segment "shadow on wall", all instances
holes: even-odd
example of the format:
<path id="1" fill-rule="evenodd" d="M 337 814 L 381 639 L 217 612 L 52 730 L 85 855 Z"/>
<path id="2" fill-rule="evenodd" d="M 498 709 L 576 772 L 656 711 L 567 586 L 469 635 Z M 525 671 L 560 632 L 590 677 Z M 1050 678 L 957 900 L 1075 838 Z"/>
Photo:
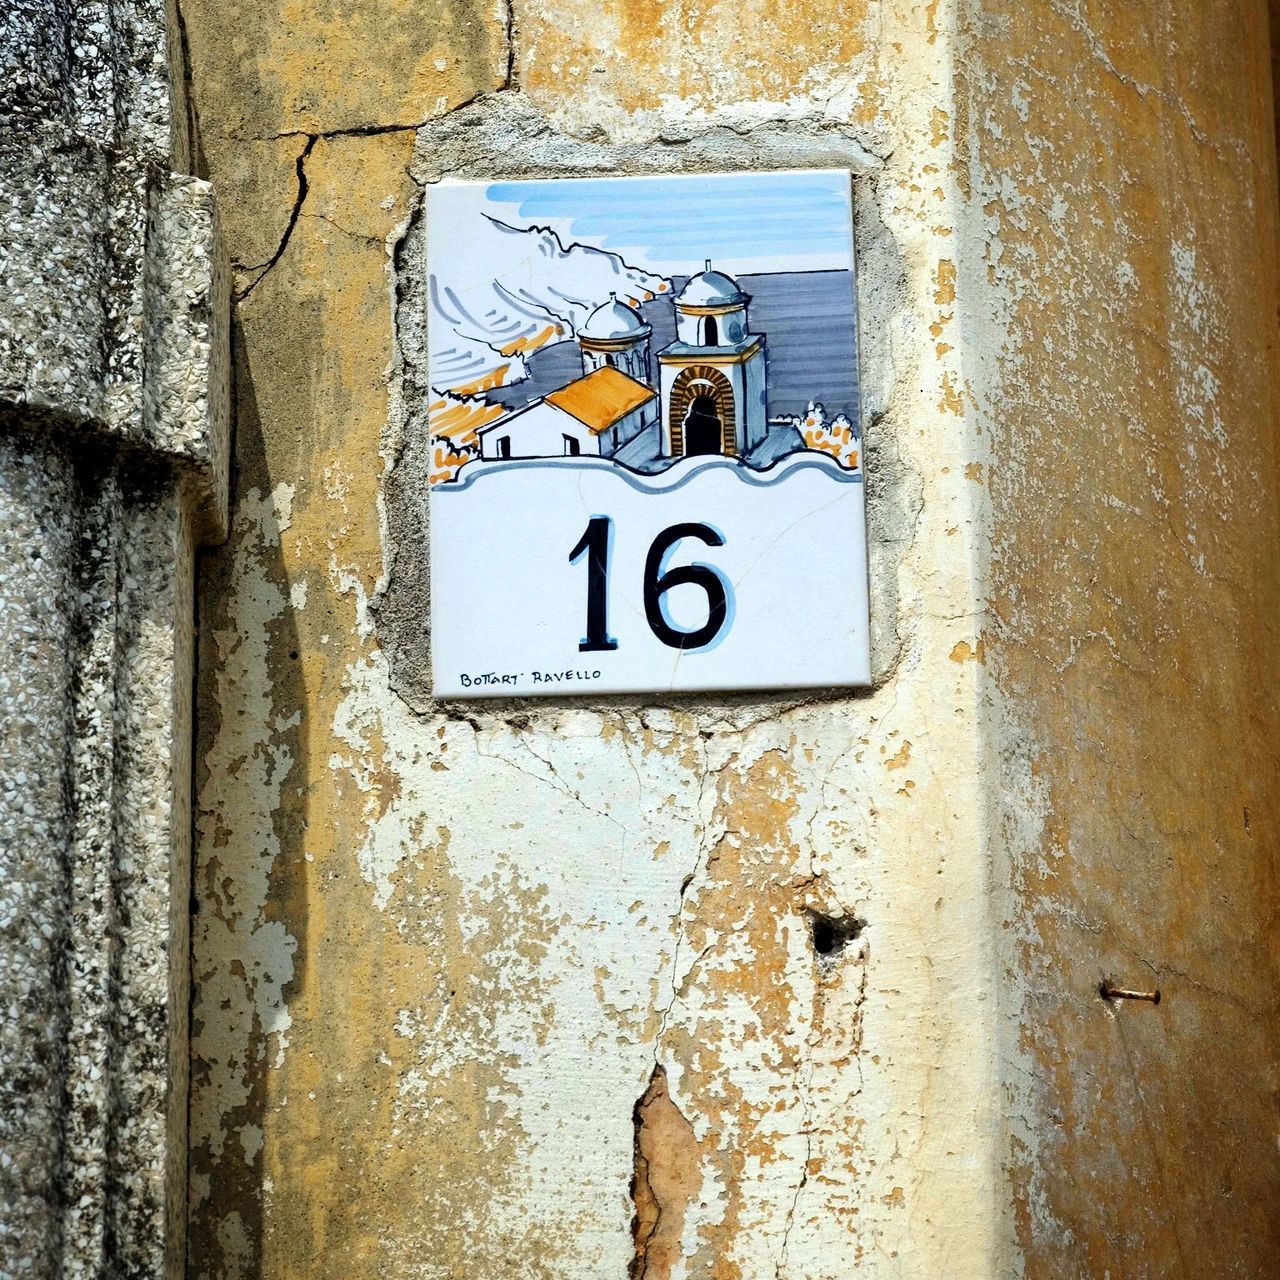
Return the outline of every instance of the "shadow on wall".
<path id="1" fill-rule="evenodd" d="M 286 999 L 304 980 L 308 910 L 304 853 L 307 819 L 308 733 L 299 641 L 280 538 L 293 489 L 272 475 L 243 330 L 237 317 L 233 327 L 236 429 L 231 536 L 226 544 L 205 554 L 200 565 L 195 729 L 196 793 L 192 920 L 192 984 L 188 1276 L 240 1277 L 258 1274 L 264 1225 L 263 1131 L 270 1100 L 267 1076 L 283 1050 L 288 1023 Z"/>

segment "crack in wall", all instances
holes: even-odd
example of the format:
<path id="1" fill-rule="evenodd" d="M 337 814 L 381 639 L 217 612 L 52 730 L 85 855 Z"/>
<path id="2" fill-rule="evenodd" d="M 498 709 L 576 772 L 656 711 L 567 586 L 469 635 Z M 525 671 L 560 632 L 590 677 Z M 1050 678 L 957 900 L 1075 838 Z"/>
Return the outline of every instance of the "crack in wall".
<path id="1" fill-rule="evenodd" d="M 845 950 L 844 946 L 830 955 L 817 954 L 818 980 L 814 998 L 814 1019 L 805 1040 L 805 1052 L 796 1072 L 802 1117 L 799 1133 L 805 1140 L 804 1163 L 784 1220 L 781 1243 L 774 1267 L 774 1280 L 785 1280 L 793 1234 L 801 1199 L 812 1173 L 820 1173 L 824 1157 L 815 1151 L 815 1137 L 825 1135 L 829 1138 L 839 1125 L 839 1106 L 848 1107 L 862 1092 L 864 1085 L 862 1057 L 862 1023 L 869 977 L 869 951 L 864 934 L 866 922 L 852 919 L 844 923 L 849 940 L 861 943 L 848 960 L 858 966 L 857 992 L 850 1006 L 842 1006 L 829 1029 L 827 1025 L 827 996 L 839 990 L 830 984 L 838 981 L 838 963 Z M 851 1065 L 858 1083 L 844 1095 L 843 1104 L 832 1102 L 822 1108 L 817 1099 L 830 1088 L 814 1084 L 819 1065 L 819 1051 L 831 1033 L 838 1037 L 847 1033 L 848 1040 L 840 1057 L 823 1061 L 824 1069 L 842 1071 Z"/>
<path id="2" fill-rule="evenodd" d="M 481 748 L 478 728 L 475 750 L 480 757 L 497 760 L 527 777 L 548 786 L 593 816 L 606 820 L 626 833 L 626 828 L 608 810 L 595 808 L 583 800 L 580 790 L 574 788 L 561 777 L 551 759 L 536 752 L 524 736 L 517 733 L 516 742 L 547 770 L 545 774 L 527 769 L 508 756 L 498 751 L 486 751 Z"/>
<path id="3" fill-rule="evenodd" d="M 700 871 L 709 868 L 715 859 L 708 856 L 708 837 L 711 819 L 705 817 L 706 788 L 712 774 L 706 735 L 702 734 L 699 739 L 702 744 L 702 765 L 697 806 L 699 823 L 696 855 L 693 868 L 682 881 L 674 920 L 676 935 L 672 955 L 670 983 L 673 996 L 663 1011 L 654 1047 L 654 1060 L 657 1065 L 668 1024 L 676 1005 L 687 990 L 687 980 L 693 969 L 712 947 L 704 948 L 691 967 L 685 983 L 681 983 L 678 976 L 680 952 L 685 940 L 684 908 L 686 898 Z M 737 759 L 736 755 L 714 772 L 717 777 Z"/>
<path id="4" fill-rule="evenodd" d="M 805 1141 L 804 1159 L 800 1175 L 783 1224 L 781 1243 L 774 1270 L 776 1280 L 782 1280 L 787 1261 L 791 1235 L 800 1199 L 809 1178 L 810 1167 L 813 1159 L 813 1117 L 814 1038 L 817 1034 L 816 1030 L 811 1029 L 805 1040 L 806 1055 L 797 1070 L 797 1090 L 801 1095 L 801 1121 L 800 1132 Z M 815 1004 L 821 1000 L 821 987 L 815 997 Z M 799 1080 L 801 1072 L 805 1072 L 803 1084 Z"/>
<path id="5" fill-rule="evenodd" d="M 310 218 L 327 224 L 348 238 L 370 245 L 379 246 L 384 243 L 381 238 L 361 233 L 345 226 L 334 218 L 328 215 L 319 213 L 302 213 L 300 217 Z"/>
<path id="6" fill-rule="evenodd" d="M 813 1153 L 813 1137 L 808 1114 L 810 1099 L 807 1091 L 803 1102 L 804 1115 L 804 1127 L 802 1131 L 806 1144 L 804 1164 L 792 1199 L 787 1211 L 782 1233 L 782 1239 L 778 1258 L 775 1263 L 775 1280 L 783 1280 L 784 1272 L 787 1262 L 791 1235 L 800 1198 L 809 1178 L 809 1168 Z M 810 1077 L 810 1084 L 812 1079 L 812 1061 L 811 1056 L 809 1061 Z"/>
<path id="7" fill-rule="evenodd" d="M 425 119 L 409 122 L 399 122 L 371 123 L 347 126 L 326 130 L 291 129 L 268 135 L 256 135 L 246 140 L 262 142 L 276 141 L 296 137 L 323 140 L 356 137 L 370 137 L 418 130 L 431 121 L 429 117 Z"/>
<path id="8" fill-rule="evenodd" d="M 506 57 L 503 89 L 517 89 L 517 66 L 516 55 L 519 23 L 515 0 L 507 0 L 504 17 L 504 28 Z"/>
<path id="9" fill-rule="evenodd" d="M 283 256 L 298 221 L 309 190 L 309 185 L 305 169 L 306 162 L 321 135 L 317 134 L 306 134 L 307 140 L 295 163 L 297 179 L 297 191 L 287 224 L 275 251 L 265 263 L 248 265 L 233 261 L 233 266 L 238 270 L 252 271 L 260 269 L 259 274 L 243 289 L 237 292 L 235 301 L 240 302 L 247 298 Z"/>

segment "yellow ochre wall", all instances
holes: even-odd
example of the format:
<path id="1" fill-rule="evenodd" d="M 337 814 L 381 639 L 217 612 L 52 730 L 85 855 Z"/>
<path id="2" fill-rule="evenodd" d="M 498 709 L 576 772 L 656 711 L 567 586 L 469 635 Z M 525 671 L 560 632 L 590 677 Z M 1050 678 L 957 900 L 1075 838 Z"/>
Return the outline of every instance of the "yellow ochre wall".
<path id="1" fill-rule="evenodd" d="M 702 1278 L 1270 1276 L 1280 1269 L 1276 1085 L 1277 555 L 1275 169 L 1265 4 L 563 0 L 352 0 L 342 5 L 182 0 L 181 37 L 196 170 L 213 181 L 236 274 L 236 461 L 232 539 L 205 557 L 200 598 L 189 1273 L 194 1277 Z M 854 695 L 436 705 L 426 682 L 422 189 L 437 178 L 737 169 L 844 166 L 854 173 L 876 688 Z M 813 912 L 857 933 L 832 959 L 813 954 Z M 1102 980 L 1161 991 L 1161 1003 L 1103 1001 Z"/>
<path id="2" fill-rule="evenodd" d="M 1016 1228 L 1029 1276 L 1269 1275 L 1280 1263 L 1277 1131 L 1277 680 L 1276 195 L 1267 16 L 1264 5 L 992 5 L 968 27 L 960 90 L 970 101 L 962 153 L 979 232 L 957 284 L 999 360 L 989 402 L 991 535 L 985 647 L 990 694 L 1001 704 L 1004 795 L 993 796 L 1000 872 L 1014 894 L 1004 954 L 1009 1062 L 1024 1061 L 1030 1076 L 1008 1075 L 1008 1097 L 1018 1100 L 1010 1152 Z M 1100 1008 L 1092 993 L 1102 977 L 1162 994 L 1161 1004 Z"/>

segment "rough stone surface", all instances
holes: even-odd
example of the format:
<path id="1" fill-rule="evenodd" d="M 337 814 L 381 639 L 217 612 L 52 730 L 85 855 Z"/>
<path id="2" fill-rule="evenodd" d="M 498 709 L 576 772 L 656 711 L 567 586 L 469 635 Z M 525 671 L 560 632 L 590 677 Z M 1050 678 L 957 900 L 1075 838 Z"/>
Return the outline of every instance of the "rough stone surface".
<path id="1" fill-rule="evenodd" d="M 0 756 L 0 1275 L 19 1277 L 179 1276 L 185 1255 L 193 566 L 195 539 L 219 536 L 226 524 L 228 447 L 226 320 L 228 289 L 208 184 L 169 174 L 169 96 L 163 9 L 147 4 L 20 3 L 0 17 L 0 59 L 5 89 L 0 128 L 0 537 L 0 700 L 5 710 Z"/>
<path id="2" fill-rule="evenodd" d="M 142 433 L 147 451 L 174 459 L 182 475 L 198 522 L 199 541 L 222 541 L 227 532 L 230 455 L 230 346 L 229 341 L 230 269 L 223 252 L 212 191 L 207 183 L 183 176 L 165 182 L 150 195 L 148 249 L 144 267 Z"/>
<path id="3" fill-rule="evenodd" d="M 211 534 L 225 527 L 229 426 L 226 322 L 229 280 L 223 267 L 210 188 L 196 179 L 171 177 L 156 161 L 135 153 L 117 154 L 49 124 L 15 121 L 0 130 L 0 173 L 6 195 L 0 278 L 7 304 L 0 310 L 0 418 L 6 421 L 41 419 L 49 429 L 115 437 L 127 447 L 169 455 L 191 475 L 207 509 L 204 518 Z"/>
<path id="4" fill-rule="evenodd" d="M 187 786 L 192 592 L 190 523 L 171 472 L 122 465 L 109 454 L 80 457 L 62 441 L 4 430 L 0 482 L 4 515 L 3 610 L 5 636 L 3 774 L 3 900 L 0 906 L 0 1009 L 4 1009 L 0 1081 L 0 1263 L 6 1276 L 173 1275 L 180 1251 L 184 1199 L 188 860 L 184 792 Z"/>
<path id="5" fill-rule="evenodd" d="M 59 1131 L 68 1011 L 56 995 L 66 975 L 64 953 L 69 927 L 67 876 L 68 840 L 65 741 L 72 683 L 71 642 L 73 607 L 68 585 L 76 578 L 75 480 L 64 458 L 42 441 L 26 446 L 0 438 L 6 484 L 0 487 L 0 526 L 5 532 L 5 553 L 0 569 L 0 695 L 5 709 L 0 770 L 0 1011 L 0 1062 L 0 1170 L 0 1254 L 7 1272 L 21 1277 L 49 1275 L 59 1246 L 51 1193 L 57 1174 L 59 1151 L 49 1137 Z"/>
<path id="6" fill-rule="evenodd" d="M 193 114 L 237 266 L 237 483 L 229 545 L 209 559 L 201 596 L 190 1267 L 193 1276 L 692 1277 L 1270 1275 L 1278 1259 L 1269 1037 L 1274 1041 L 1275 656 L 1274 260 L 1274 172 L 1260 6 L 996 9 L 959 3 L 853 5 L 429 5 L 416 11 L 448 92 L 423 88 L 413 41 L 341 45 L 328 19 L 204 0 L 186 9 Z M 878 685 L 854 697 L 439 705 L 426 686 L 422 187 L 439 177 L 684 170 L 846 164 L 855 174 Z M 1159 1006 L 1102 1001 L 1100 983 L 1160 984 Z M 384 10 L 356 4 L 346 18 L 360 32 Z M 817 954 L 817 922 L 841 945 Z"/>
<path id="7" fill-rule="evenodd" d="M 127 148 L 153 158 L 171 154 L 169 48 L 165 0 L 9 0 L 0 16 L 0 116 L 49 123 L 107 147 Z"/>

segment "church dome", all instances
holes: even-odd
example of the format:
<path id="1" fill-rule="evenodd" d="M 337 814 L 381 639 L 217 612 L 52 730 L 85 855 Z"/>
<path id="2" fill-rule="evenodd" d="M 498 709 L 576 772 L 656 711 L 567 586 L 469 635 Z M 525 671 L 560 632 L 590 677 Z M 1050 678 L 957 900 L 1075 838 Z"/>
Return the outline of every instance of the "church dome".
<path id="1" fill-rule="evenodd" d="M 618 299 L 616 295 L 611 295 L 611 300 L 596 308 L 590 315 L 579 331 L 579 338 L 602 340 L 615 340 L 642 337 L 649 332 L 650 328 L 635 309 Z"/>
<path id="2" fill-rule="evenodd" d="M 711 268 L 710 260 L 707 260 L 705 270 L 690 278 L 676 299 L 677 306 L 720 307 L 735 306 L 746 302 L 747 298 L 733 278 Z"/>

